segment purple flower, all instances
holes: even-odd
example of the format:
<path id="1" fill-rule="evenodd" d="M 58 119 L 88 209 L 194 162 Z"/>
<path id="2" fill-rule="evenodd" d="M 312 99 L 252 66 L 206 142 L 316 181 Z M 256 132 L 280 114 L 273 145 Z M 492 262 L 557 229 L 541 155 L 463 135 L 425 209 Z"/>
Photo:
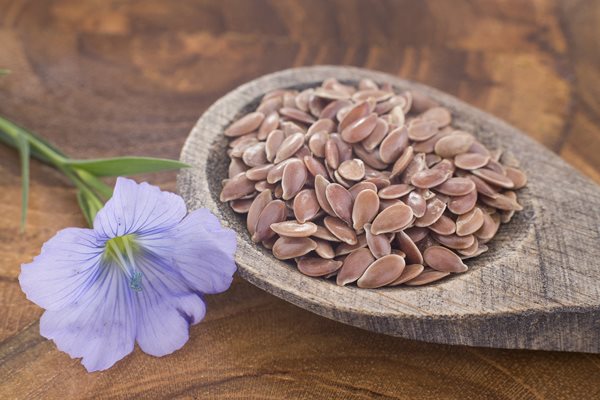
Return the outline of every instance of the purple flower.
<path id="1" fill-rule="evenodd" d="M 69 228 L 60 231 L 43 246 L 40 254 L 29 264 L 24 264 L 19 278 L 22 289 L 30 300 L 46 309 L 40 321 L 41 334 L 55 342 L 59 349 L 66 352 L 73 358 L 80 358 L 88 371 L 105 370 L 131 352 L 136 341 L 143 351 L 154 356 L 163 356 L 181 348 L 189 338 L 189 326 L 202 320 L 205 314 L 205 305 L 201 295 L 223 292 L 229 287 L 236 268 L 233 257 L 236 247 L 236 239 L 233 231 L 222 227 L 216 217 L 205 209 L 199 209 L 186 215 L 186 207 L 181 197 L 145 183 L 139 184 L 129 179 L 119 178 L 112 197 L 95 217 L 93 229 Z"/>

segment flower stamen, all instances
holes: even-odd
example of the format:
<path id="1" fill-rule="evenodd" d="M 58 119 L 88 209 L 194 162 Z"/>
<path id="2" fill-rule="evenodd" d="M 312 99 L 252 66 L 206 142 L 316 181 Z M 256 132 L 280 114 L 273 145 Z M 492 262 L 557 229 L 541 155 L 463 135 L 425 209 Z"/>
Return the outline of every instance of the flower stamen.
<path id="1" fill-rule="evenodd" d="M 106 249 L 104 255 L 105 257 L 119 266 L 129 279 L 129 287 L 135 291 L 141 291 L 142 289 L 141 280 L 143 275 L 137 266 L 135 260 L 135 256 L 138 252 L 139 248 L 135 240 L 135 235 L 130 234 L 113 238 L 106 242 Z"/>

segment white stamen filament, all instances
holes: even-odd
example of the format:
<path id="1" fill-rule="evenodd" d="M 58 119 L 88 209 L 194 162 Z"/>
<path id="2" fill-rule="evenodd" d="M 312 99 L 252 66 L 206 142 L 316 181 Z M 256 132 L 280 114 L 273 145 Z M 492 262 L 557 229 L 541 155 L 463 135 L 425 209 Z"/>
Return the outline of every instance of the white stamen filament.
<path id="1" fill-rule="evenodd" d="M 141 281 L 142 279 L 142 274 L 136 264 L 133 243 L 131 234 L 111 239 L 107 243 L 107 250 L 106 255 L 112 258 L 115 262 L 128 277 L 129 279 L 129 284 L 130 288 L 136 291 L 142 291 Z"/>

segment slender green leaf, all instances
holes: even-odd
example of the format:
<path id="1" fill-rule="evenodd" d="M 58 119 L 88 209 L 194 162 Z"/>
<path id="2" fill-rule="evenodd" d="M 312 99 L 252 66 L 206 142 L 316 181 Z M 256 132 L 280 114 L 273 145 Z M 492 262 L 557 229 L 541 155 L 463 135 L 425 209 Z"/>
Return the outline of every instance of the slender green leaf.
<path id="1" fill-rule="evenodd" d="M 77 193 L 77 200 L 80 208 L 87 222 L 90 227 L 93 225 L 93 219 L 91 215 L 91 212 L 90 207 L 84 193 L 80 190 L 78 190 Z"/>
<path id="2" fill-rule="evenodd" d="M 21 231 L 24 231 L 27 215 L 29 192 L 29 174 L 30 152 L 30 148 L 29 143 L 25 137 L 20 134 L 17 138 L 17 144 L 20 156 L 21 164 L 22 197 L 21 201 L 22 205 L 21 218 Z"/>
<path id="3" fill-rule="evenodd" d="M 83 160 L 74 160 L 68 159 L 64 161 L 64 165 L 89 172 L 89 173 L 98 177 L 115 176 L 125 176 L 143 173 L 155 172 L 180 169 L 189 167 L 190 166 L 175 160 L 153 158 L 147 157 L 118 157 L 114 158 Z"/>

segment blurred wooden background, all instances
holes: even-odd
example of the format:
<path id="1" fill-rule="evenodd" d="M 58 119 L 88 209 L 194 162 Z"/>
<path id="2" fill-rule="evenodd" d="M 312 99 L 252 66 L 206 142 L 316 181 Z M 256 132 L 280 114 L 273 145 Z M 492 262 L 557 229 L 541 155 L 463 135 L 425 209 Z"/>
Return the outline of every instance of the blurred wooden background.
<path id="1" fill-rule="evenodd" d="M 14 72 L 0 80 L 0 113 L 43 135 L 69 153 L 81 157 L 117 155 L 146 155 L 177 158 L 187 134 L 200 114 L 215 100 L 238 85 L 263 74 L 292 66 L 320 64 L 348 64 L 384 71 L 435 86 L 512 123 L 566 159 L 596 182 L 600 182 L 600 2 L 595 0 L 440 0 L 422 1 L 314 0 L 96 1 L 65 0 L 25 1 L 0 0 L 0 65 Z M 42 310 L 27 301 L 18 286 L 19 265 L 37 254 L 42 243 L 63 227 L 84 225 L 73 191 L 57 173 L 35 162 L 32 167 L 32 187 L 29 219 L 25 234 L 18 234 L 20 189 L 18 159 L 13 151 L 0 147 L 0 399 L 31 398 L 314 398 L 591 399 L 600 397 L 600 355 L 483 349 L 427 344 L 374 334 L 318 317 L 263 292 L 238 278 L 227 293 L 209 298 L 207 319 L 192 329 L 189 343 L 181 351 L 160 360 L 136 351 L 107 372 L 87 374 L 82 366 L 39 336 L 37 321 Z M 170 190 L 176 186 L 173 173 L 145 177 Z"/>

